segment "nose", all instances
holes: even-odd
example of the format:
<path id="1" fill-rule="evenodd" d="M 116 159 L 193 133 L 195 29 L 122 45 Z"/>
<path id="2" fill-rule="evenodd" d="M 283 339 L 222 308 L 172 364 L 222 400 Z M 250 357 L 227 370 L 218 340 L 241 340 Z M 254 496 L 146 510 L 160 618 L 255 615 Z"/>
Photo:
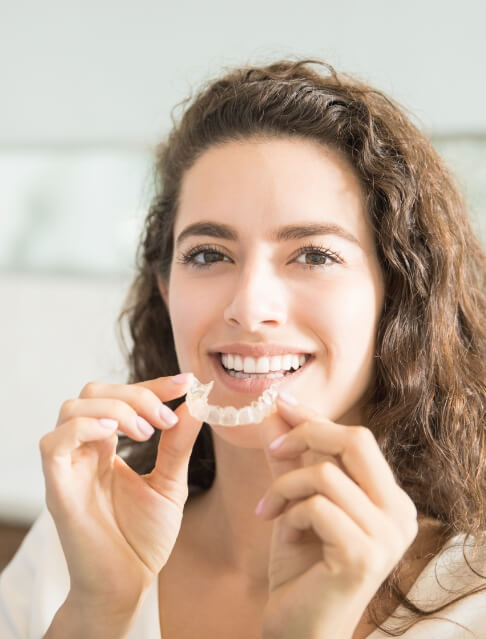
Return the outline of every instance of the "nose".
<path id="1" fill-rule="evenodd" d="M 237 326 L 248 332 L 256 332 L 261 325 L 276 327 L 284 323 L 287 313 L 286 304 L 286 296 L 280 280 L 272 271 L 271 266 L 254 262 L 251 264 L 247 264 L 247 268 L 240 273 L 230 302 L 225 309 L 224 318 L 232 327 Z"/>

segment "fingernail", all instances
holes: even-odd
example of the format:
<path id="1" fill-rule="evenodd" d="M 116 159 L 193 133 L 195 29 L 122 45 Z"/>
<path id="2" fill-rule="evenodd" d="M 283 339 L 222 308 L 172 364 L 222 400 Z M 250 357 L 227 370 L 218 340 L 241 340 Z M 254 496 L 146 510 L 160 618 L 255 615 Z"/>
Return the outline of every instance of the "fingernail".
<path id="1" fill-rule="evenodd" d="M 296 405 L 298 402 L 296 398 L 288 393 L 287 393 L 283 391 L 279 391 L 278 394 L 278 398 L 282 400 L 284 402 L 290 405 Z"/>
<path id="2" fill-rule="evenodd" d="M 269 446 L 269 449 L 273 451 L 277 449 L 284 442 L 287 437 L 287 434 L 283 434 L 271 442 Z"/>
<path id="3" fill-rule="evenodd" d="M 173 411 L 163 404 L 159 407 L 159 414 L 161 418 L 166 424 L 170 426 L 174 426 L 178 421 L 178 417 Z"/>
<path id="4" fill-rule="evenodd" d="M 106 418 L 98 419 L 101 426 L 107 429 L 114 430 L 118 425 L 118 421 L 113 419 Z"/>
<path id="5" fill-rule="evenodd" d="M 262 498 L 259 502 L 255 510 L 255 514 L 257 515 L 261 514 L 262 510 L 263 510 L 264 498 Z"/>
<path id="6" fill-rule="evenodd" d="M 137 426 L 141 433 L 146 436 L 150 436 L 154 433 L 154 429 L 143 417 L 139 416 L 136 417 Z"/>
<path id="7" fill-rule="evenodd" d="M 174 383 L 179 384 L 184 384 L 190 381 L 194 374 L 190 373 L 181 373 L 176 375 L 171 378 Z"/>

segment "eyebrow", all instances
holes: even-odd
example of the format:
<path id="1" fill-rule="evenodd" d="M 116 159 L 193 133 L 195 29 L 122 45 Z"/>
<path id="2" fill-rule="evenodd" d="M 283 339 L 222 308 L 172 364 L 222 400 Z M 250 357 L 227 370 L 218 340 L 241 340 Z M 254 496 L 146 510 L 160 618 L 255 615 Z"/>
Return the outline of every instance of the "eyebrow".
<path id="1" fill-rule="evenodd" d="M 277 242 L 287 241 L 320 235 L 335 235 L 355 244 L 361 248 L 361 244 L 354 235 L 339 225 L 334 223 L 312 223 L 287 225 L 274 230 L 270 235 L 270 241 Z M 226 224 L 207 221 L 202 221 L 188 225 L 178 236 L 176 242 L 176 247 L 179 247 L 184 240 L 193 236 L 208 236 L 233 241 L 238 241 L 238 233 L 236 228 Z"/>

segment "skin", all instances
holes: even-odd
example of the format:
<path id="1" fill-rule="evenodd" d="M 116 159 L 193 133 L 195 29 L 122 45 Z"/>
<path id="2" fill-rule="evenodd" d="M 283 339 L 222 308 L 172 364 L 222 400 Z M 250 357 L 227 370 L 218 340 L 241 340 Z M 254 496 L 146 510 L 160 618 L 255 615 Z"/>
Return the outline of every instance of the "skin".
<path id="1" fill-rule="evenodd" d="M 217 475 L 211 490 L 187 503 L 187 470 L 192 449 L 202 424 L 191 416 L 184 401 L 176 410 L 177 424 L 170 426 L 164 419 L 166 401 L 186 394 L 192 379 L 159 378 L 129 385 L 88 382 L 77 398 L 63 402 L 55 429 L 40 440 L 47 504 L 56 524 L 70 574 L 70 591 L 45 637 L 124 637 L 155 577 L 168 579 L 160 611 L 173 611 L 183 630 L 171 633 L 179 637 L 220 633 L 226 627 L 263 639 L 314 639 L 321 636 L 360 639 L 369 633 L 362 615 L 375 592 L 417 535 L 416 509 L 407 495 L 399 488 L 370 431 L 362 425 L 362 397 L 372 379 L 375 332 L 383 303 L 383 282 L 358 180 L 342 156 L 307 141 L 282 139 L 229 144 L 206 151 L 184 176 L 175 236 L 188 224 L 204 219 L 233 225 L 238 230 L 238 242 L 209 238 L 226 257 L 206 270 L 194 270 L 175 255 L 168 284 L 158 283 L 170 313 L 180 368 L 206 382 L 215 377 L 208 351 L 225 342 L 273 342 L 298 346 L 316 356 L 308 370 L 284 385 L 299 401 L 292 407 L 278 401 L 278 411 L 258 425 L 233 428 L 213 427 Z M 268 235 L 278 226 L 305 222 L 338 223 L 355 241 L 329 234 L 313 239 L 340 256 L 336 262 L 324 257 L 312 271 L 306 265 L 314 255 L 301 253 L 302 239 L 275 244 Z M 117 430 L 140 442 L 150 438 L 154 428 L 164 430 L 152 473 L 137 475 L 116 453 Z M 246 405 L 256 397 L 236 396 L 218 383 L 210 399 L 212 403 Z M 229 592 L 212 593 L 217 599 L 206 602 L 208 577 L 233 592 L 234 607 L 221 612 L 220 600 Z M 187 617 L 177 609 L 188 600 L 195 611 L 201 601 L 205 622 L 192 631 Z M 286 444 L 272 452 L 270 442 L 286 434 Z M 187 239 L 181 250 L 189 250 L 197 241 Z M 253 511 L 263 495 L 265 500 L 258 515 Z"/>
<path id="2" fill-rule="evenodd" d="M 384 284 L 360 184 L 351 166 L 340 154 L 309 141 L 290 139 L 236 141 L 208 149 L 184 175 L 174 237 L 191 224 L 202 220 L 232 225 L 237 231 L 237 241 L 206 236 L 186 238 L 175 252 L 169 282 L 157 281 L 170 315 L 180 370 L 191 371 L 204 383 L 216 378 L 209 352 L 219 345 L 232 342 L 270 342 L 293 345 L 316 356 L 311 366 L 299 378 L 286 382 L 284 389 L 299 400 L 293 410 L 279 403 L 279 412 L 258 425 L 230 428 L 212 426 L 217 472 L 212 488 L 189 505 L 183 535 L 189 547 L 211 567 L 212 575 L 231 573 L 255 599 L 267 600 L 263 615 L 264 637 L 317 636 L 365 637 L 370 630 L 361 617 L 371 597 L 417 535 L 416 509 L 406 494 L 399 488 L 370 431 L 363 427 L 362 399 L 372 380 L 376 329 L 384 300 Z M 339 224 L 358 241 L 354 242 L 334 234 L 276 243 L 270 239 L 272 231 L 285 225 L 310 222 Z M 245 406 L 258 396 L 234 393 L 216 381 L 209 400 L 211 404 Z M 339 260 L 321 259 L 317 268 L 305 268 L 311 260 L 298 250 L 310 241 L 339 255 Z M 204 243 L 212 246 L 195 259 L 211 265 L 199 270 L 183 262 L 183 254 Z M 297 450 L 270 452 L 269 445 L 275 437 L 291 432 Z M 316 583 L 312 566 L 325 566 L 320 583 Z M 260 516 L 254 516 L 255 506 L 266 495 Z M 306 629 L 298 602 L 306 602 Z M 347 552 L 350 546 L 359 550 L 353 558 Z M 348 620 L 336 611 L 348 610 Z"/>
<path id="3" fill-rule="evenodd" d="M 282 139 L 263 142 L 229 143 L 206 151 L 184 176 L 174 234 L 176 238 L 187 225 L 203 219 L 230 224 L 238 229 L 238 243 L 209 237 L 187 238 L 180 248 L 186 251 L 200 244 L 212 244 L 231 259 L 219 257 L 219 262 L 201 271 L 179 263 L 175 253 L 168 287 L 159 279 L 159 286 L 170 313 L 180 370 L 193 372 L 204 384 L 215 378 L 208 352 L 219 343 L 266 341 L 299 346 L 316 356 L 311 368 L 298 380 L 284 387 L 303 403 L 329 419 L 350 425 L 361 423 L 360 400 L 372 376 L 375 333 L 384 297 L 383 281 L 358 179 L 344 158 L 311 142 Z M 218 468 L 217 478 L 205 500 L 202 526 L 206 527 L 208 539 L 217 540 L 218 555 L 214 560 L 242 572 L 251 580 L 266 581 L 269 529 L 251 515 L 271 482 L 271 473 L 263 451 L 259 425 L 234 428 L 212 427 Z M 362 247 L 334 235 L 272 244 L 266 239 L 271 229 L 300 222 L 336 222 L 354 235 Z M 298 256 L 298 249 L 307 242 L 324 246 L 342 256 L 342 265 L 321 259 L 322 266 L 309 271 L 305 254 Z M 245 406 L 259 395 L 239 396 L 216 383 L 209 399 L 212 404 Z M 198 255 L 198 262 L 208 261 L 208 256 Z M 250 548 L 247 539 L 259 540 Z"/>
<path id="4" fill-rule="evenodd" d="M 184 402 L 176 411 L 180 428 L 169 427 L 159 412 L 165 402 L 186 393 L 191 383 L 191 375 L 181 383 L 168 377 L 127 385 L 90 382 L 84 386 L 78 398 L 66 400 L 61 407 L 55 429 L 42 437 L 40 447 L 46 487 L 46 504 L 55 522 L 70 574 L 70 588 L 65 601 L 54 618 L 45 637 L 51 639 L 68 636 L 74 639 L 88 636 L 92 639 L 118 639 L 125 636 L 144 596 L 170 557 L 179 533 L 187 492 L 187 469 L 192 448 L 202 424 L 190 416 Z M 152 472 L 146 475 L 138 475 L 116 454 L 117 430 L 138 441 L 148 440 L 147 426 L 154 434 L 150 425 L 165 431 L 159 445 L 156 464 Z"/>
<path id="5" fill-rule="evenodd" d="M 232 224 L 238 231 L 240 242 L 205 237 L 187 238 L 174 256 L 169 287 L 158 281 L 172 320 L 176 350 L 181 370 L 192 370 L 203 383 L 215 377 L 206 352 L 218 344 L 235 341 L 248 342 L 271 341 L 300 346 L 316 355 L 312 375 L 285 388 L 330 418 L 350 423 L 360 418 L 359 401 L 372 375 L 375 327 L 383 305 L 383 280 L 358 180 L 344 158 L 311 142 L 291 140 L 274 140 L 270 142 L 227 143 L 223 148 L 213 148 L 206 152 L 184 176 L 181 192 L 181 202 L 174 229 L 175 238 L 189 224 L 203 220 Z M 305 255 L 296 254 L 304 239 L 274 244 L 265 239 L 273 228 L 301 222 L 335 222 L 357 237 L 361 247 L 334 235 L 308 238 L 341 255 L 343 264 L 321 259 L 322 265 L 311 270 L 305 267 Z M 201 270 L 178 262 L 181 253 L 203 243 L 218 246 L 235 264 L 220 255 L 218 263 Z M 216 385 L 210 397 L 211 403 L 226 404 L 230 398 L 239 408 L 257 396 L 237 396 Z M 235 432 L 239 443 L 251 448 L 259 448 L 257 429 L 234 429 L 228 441 L 234 443 Z M 216 432 L 225 439 L 228 431 L 220 428 Z M 204 255 L 198 255 L 197 262 L 204 263 Z"/>

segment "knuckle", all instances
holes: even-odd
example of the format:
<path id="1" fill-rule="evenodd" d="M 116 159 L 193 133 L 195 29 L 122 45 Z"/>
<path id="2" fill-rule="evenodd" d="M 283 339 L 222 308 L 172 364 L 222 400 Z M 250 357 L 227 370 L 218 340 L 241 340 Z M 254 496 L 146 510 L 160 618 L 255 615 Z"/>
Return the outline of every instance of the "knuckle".
<path id="1" fill-rule="evenodd" d="M 406 501 L 408 506 L 409 513 L 411 518 L 417 520 L 418 514 L 418 512 L 415 504 L 411 498 L 409 497 L 407 493 L 405 493 L 406 497 Z"/>
<path id="2" fill-rule="evenodd" d="M 367 448 L 371 445 L 375 444 L 375 438 L 371 430 L 363 426 L 356 426 L 354 427 L 350 427 L 349 434 L 350 442 L 350 446 L 358 450 L 362 450 Z"/>
<path id="3" fill-rule="evenodd" d="M 320 463 L 316 468 L 317 479 L 320 485 L 326 485 L 330 482 L 332 482 L 335 477 L 336 465 L 332 462 L 327 460 Z"/>
<path id="4" fill-rule="evenodd" d="M 408 532 L 406 541 L 409 545 L 415 539 L 419 531 L 419 524 L 417 519 L 416 517 L 409 520 L 407 528 L 408 528 Z"/>
<path id="5" fill-rule="evenodd" d="M 128 423 L 131 419 L 137 415 L 136 410 L 129 404 L 127 402 L 120 399 L 103 399 L 103 416 L 119 420 L 119 421 Z"/>
<path id="6" fill-rule="evenodd" d="M 41 458 L 42 466 L 44 471 L 49 468 L 55 465 L 56 455 L 56 442 L 58 441 L 53 432 L 51 432 L 43 436 L 39 441 L 39 447 Z"/>
<path id="7" fill-rule="evenodd" d="M 312 514 L 319 516 L 324 514 L 327 509 L 328 500 L 322 495 L 317 494 L 312 496 L 308 500 L 308 506 Z"/>
<path id="8" fill-rule="evenodd" d="M 404 556 L 405 553 L 410 544 L 403 545 L 399 544 L 395 544 L 395 546 L 391 548 L 390 554 L 388 559 L 388 563 L 386 565 L 388 568 L 389 572 L 393 567 L 397 565 Z"/>
<path id="9" fill-rule="evenodd" d="M 47 507 L 55 519 L 59 516 L 66 514 L 72 513 L 73 509 L 73 502 L 72 495 L 65 485 L 56 480 L 56 477 L 50 473 L 46 473 L 46 482 L 45 499 Z"/>
<path id="10" fill-rule="evenodd" d="M 267 493 L 268 494 L 284 494 L 287 484 L 285 475 L 281 475 L 273 481 Z"/>
<path id="11" fill-rule="evenodd" d="M 39 441 L 39 448 L 41 455 L 42 458 L 46 458 L 50 449 L 50 434 L 48 433 L 41 437 Z"/>
<path id="12" fill-rule="evenodd" d="M 382 575 L 387 567 L 387 563 L 385 554 L 382 549 L 377 547 L 374 543 L 366 543 L 357 555 L 355 559 L 355 566 L 362 575 Z"/>
<path id="13" fill-rule="evenodd" d="M 358 546 L 353 544 L 346 544 L 341 551 L 341 560 L 346 569 L 358 575 L 362 578 L 367 572 L 366 558 L 367 554 L 367 547 Z"/>
<path id="14" fill-rule="evenodd" d="M 411 498 L 408 494 L 403 488 L 399 487 L 399 491 L 401 499 L 398 500 L 400 504 L 403 504 L 402 513 L 408 518 L 417 520 L 418 516 L 418 511 L 415 504 Z"/>
<path id="15" fill-rule="evenodd" d="M 136 390 L 138 398 L 142 403 L 153 403 L 156 398 L 155 394 L 147 388 L 143 386 L 137 386 Z M 157 404 L 159 401 L 157 398 Z"/>
<path id="16" fill-rule="evenodd" d="M 83 387 L 81 391 L 80 396 L 82 398 L 89 398 L 97 396 L 97 391 L 100 387 L 100 383 L 95 381 L 91 381 L 86 384 Z"/>
<path id="17" fill-rule="evenodd" d="M 411 543 L 410 539 L 406 539 L 406 530 L 407 526 L 397 522 L 392 523 L 388 522 L 388 526 L 384 526 L 382 532 L 383 533 L 379 551 L 382 555 L 382 562 L 383 566 L 389 565 L 391 567 L 397 563 L 403 555 L 405 551 Z M 382 554 L 382 548 L 387 550 L 386 554 Z"/>
<path id="18" fill-rule="evenodd" d="M 71 418 L 68 423 L 67 421 L 66 423 L 70 429 L 70 430 L 75 431 L 79 431 L 81 430 L 86 419 L 84 416 L 78 415 Z"/>
<path id="19" fill-rule="evenodd" d="M 321 430 L 321 422 L 317 420 L 307 420 L 295 428 L 298 428 L 301 435 L 304 439 L 310 443 L 314 441 L 316 438 L 317 433 Z"/>
<path id="20" fill-rule="evenodd" d="M 359 442 L 367 443 L 374 442 L 375 440 L 374 436 L 370 429 L 364 426 L 356 426 L 354 429 L 354 435 L 355 439 Z"/>
<path id="21" fill-rule="evenodd" d="M 60 408 L 60 412 L 59 415 L 63 417 L 69 416 L 73 414 L 75 410 L 77 404 L 79 400 L 75 399 L 66 399 L 62 404 Z"/>

